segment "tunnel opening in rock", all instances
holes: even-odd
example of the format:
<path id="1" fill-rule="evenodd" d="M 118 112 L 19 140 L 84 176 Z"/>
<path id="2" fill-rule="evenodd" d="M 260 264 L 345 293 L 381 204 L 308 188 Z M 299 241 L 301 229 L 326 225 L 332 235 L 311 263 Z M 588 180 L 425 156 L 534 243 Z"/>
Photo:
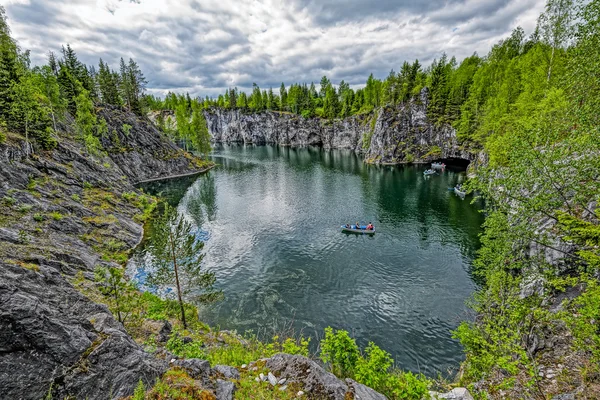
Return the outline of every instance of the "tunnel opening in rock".
<path id="1" fill-rule="evenodd" d="M 441 158 L 434 161 L 437 163 L 444 163 L 449 168 L 459 170 L 466 170 L 471 162 L 470 160 L 462 158 L 454 157 L 451 157 L 447 158 Z"/>

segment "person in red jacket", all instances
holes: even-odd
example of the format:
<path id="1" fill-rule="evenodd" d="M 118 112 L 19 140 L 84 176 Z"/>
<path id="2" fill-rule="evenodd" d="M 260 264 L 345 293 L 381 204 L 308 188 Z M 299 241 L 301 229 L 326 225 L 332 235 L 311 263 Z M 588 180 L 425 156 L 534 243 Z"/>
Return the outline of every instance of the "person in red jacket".
<path id="1" fill-rule="evenodd" d="M 374 227 L 370 221 L 366 228 L 368 230 L 374 230 Z"/>

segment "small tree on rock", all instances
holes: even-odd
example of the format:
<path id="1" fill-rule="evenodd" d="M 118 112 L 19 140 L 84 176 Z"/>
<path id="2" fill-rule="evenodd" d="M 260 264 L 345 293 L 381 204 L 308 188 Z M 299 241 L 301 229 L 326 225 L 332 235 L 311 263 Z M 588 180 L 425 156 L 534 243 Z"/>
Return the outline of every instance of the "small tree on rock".
<path id="1" fill-rule="evenodd" d="M 187 329 L 187 324 L 185 314 L 184 299 L 202 303 L 208 303 L 216 301 L 222 298 L 222 292 L 213 288 L 216 278 L 214 273 L 205 271 L 201 269 L 203 243 L 192 233 L 192 225 L 183 216 L 179 216 L 176 210 L 166 204 L 163 215 L 159 219 L 154 227 L 154 234 L 148 250 L 155 267 L 148 277 L 148 284 L 155 287 L 166 289 L 167 295 L 176 295 L 180 306 L 182 325 Z"/>

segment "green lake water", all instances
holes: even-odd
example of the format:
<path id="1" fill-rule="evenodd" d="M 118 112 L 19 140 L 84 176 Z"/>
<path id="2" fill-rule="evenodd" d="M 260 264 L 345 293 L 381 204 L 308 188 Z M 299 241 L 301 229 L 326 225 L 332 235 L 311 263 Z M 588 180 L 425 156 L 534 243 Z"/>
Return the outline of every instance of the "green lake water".
<path id="1" fill-rule="evenodd" d="M 201 319 L 210 325 L 242 332 L 250 330 L 267 337 L 273 329 L 291 326 L 318 341 L 327 326 L 349 330 L 362 347 L 371 340 L 392 354 L 399 367 L 431 375 L 457 368 L 463 358 L 460 345 L 450 337 L 461 320 L 470 318 L 464 303 L 477 287 L 470 274 L 471 262 L 479 245 L 478 238 L 483 216 L 468 196 L 465 201 L 447 189 L 466 179 L 464 171 L 452 169 L 431 177 L 424 177 L 422 166 L 367 166 L 352 152 L 265 146 L 219 145 L 211 156 L 218 166 L 206 175 L 145 185 L 145 191 L 161 194 L 193 223 L 205 245 L 204 265 L 216 273 L 219 287 L 224 291 L 225 301 L 201 309 Z M 377 233 L 372 236 L 341 233 L 340 225 L 358 221 L 375 224 Z"/>

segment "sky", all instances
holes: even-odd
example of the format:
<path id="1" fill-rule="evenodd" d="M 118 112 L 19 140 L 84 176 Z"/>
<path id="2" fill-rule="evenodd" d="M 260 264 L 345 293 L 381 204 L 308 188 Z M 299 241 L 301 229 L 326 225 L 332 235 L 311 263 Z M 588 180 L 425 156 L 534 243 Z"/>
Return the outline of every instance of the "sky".
<path id="1" fill-rule="evenodd" d="M 460 61 L 475 52 L 484 56 L 493 45 L 519 26 L 531 33 L 544 6 L 543 0 L 212 0 L 0 0 L 7 12 L 12 33 L 23 49 L 30 49 L 33 64 L 45 64 L 49 49 L 59 53 L 61 45 L 69 43 L 84 63 L 97 65 L 100 57 L 117 70 L 120 57 L 136 59 L 148 81 L 148 92 L 164 96 L 168 91 L 187 92 L 194 96 L 216 96 L 230 86 L 248 90 L 256 83 L 262 88 L 279 88 L 282 82 L 319 82 L 324 74 L 336 85 L 343 79 L 354 87 L 362 86 L 371 72 L 378 78 L 385 78 L 393 68 L 397 72 L 403 62 L 418 59 L 425 66 L 444 52 Z"/>

